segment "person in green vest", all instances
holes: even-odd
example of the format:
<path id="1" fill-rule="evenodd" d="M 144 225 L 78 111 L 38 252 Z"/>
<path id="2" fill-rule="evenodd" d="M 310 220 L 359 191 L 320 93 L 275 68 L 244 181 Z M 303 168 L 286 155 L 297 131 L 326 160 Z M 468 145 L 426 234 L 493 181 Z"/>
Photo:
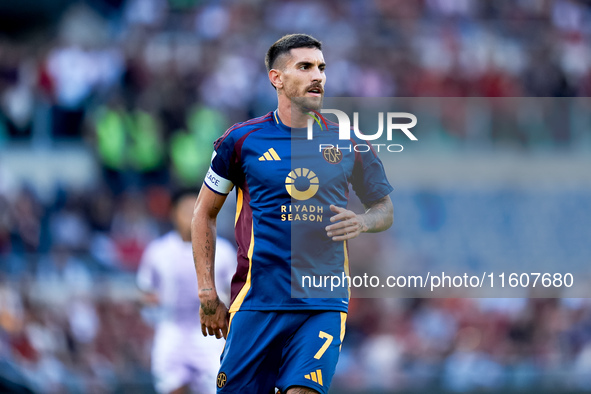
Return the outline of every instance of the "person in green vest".
<path id="1" fill-rule="evenodd" d="M 170 154 L 172 170 L 179 184 L 183 186 L 190 186 L 201 183 L 209 167 L 211 159 L 211 151 L 213 142 L 220 136 L 220 130 L 226 130 L 226 123 L 221 113 L 217 110 L 207 107 L 196 105 L 188 111 L 187 120 L 187 124 L 188 130 L 178 130 L 172 135 L 170 143 Z"/>
<path id="2" fill-rule="evenodd" d="M 131 111 L 127 111 L 120 105 L 112 104 L 98 108 L 95 118 L 96 136 L 96 148 L 99 159 L 107 173 L 107 178 L 124 178 L 114 182 L 122 187 L 130 182 L 136 183 L 140 182 L 136 175 L 146 174 L 157 171 L 163 168 L 165 156 L 165 152 L 162 141 L 162 134 L 160 125 L 156 117 L 150 112 L 137 108 Z"/>

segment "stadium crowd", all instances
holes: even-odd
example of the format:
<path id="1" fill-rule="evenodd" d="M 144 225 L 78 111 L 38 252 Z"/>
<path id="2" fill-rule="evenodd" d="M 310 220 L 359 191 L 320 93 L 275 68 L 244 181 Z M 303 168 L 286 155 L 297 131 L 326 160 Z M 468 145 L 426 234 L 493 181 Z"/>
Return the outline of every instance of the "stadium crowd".
<path id="1" fill-rule="evenodd" d="M 47 149 L 64 141 L 91 146 L 103 171 L 101 182 L 86 190 L 57 189 L 51 196 L 39 196 L 33 185 L 9 185 L 0 159 L 0 369 L 3 378 L 25 382 L 38 392 L 124 392 L 149 390 L 150 314 L 141 310 L 132 276 L 147 243 L 168 229 L 169 185 L 195 183 L 209 163 L 211 141 L 231 124 L 272 110 L 275 100 L 261 60 L 266 48 L 282 34 L 303 30 L 323 40 L 328 64 L 327 94 L 331 96 L 379 97 L 393 96 L 558 97 L 591 95 L 591 4 L 587 1 L 562 0 L 476 1 L 463 0 L 285 1 L 97 0 L 73 3 L 56 25 L 57 34 L 49 39 L 33 35 L 16 38 L 0 34 L 0 151 L 19 143 Z M 438 387 L 454 391 L 542 388 L 554 393 L 561 389 L 591 390 L 591 305 L 589 300 L 559 299 L 353 299 L 345 342 L 334 382 L 335 392 L 373 392 Z M 364 255 L 378 259 L 376 250 L 363 250 Z"/>
<path id="2" fill-rule="evenodd" d="M 326 91 L 335 97 L 415 97 L 419 96 L 530 97 L 587 96 L 591 94 L 591 43 L 589 2 L 568 0 L 542 1 L 535 0 L 480 2 L 463 0 L 308 2 L 234 1 L 212 2 L 151 0 L 106 1 L 95 0 L 74 4 L 64 12 L 55 38 L 14 40 L 5 36 L 0 39 L 0 89 L 2 107 L 1 138 L 26 138 L 32 135 L 59 137 L 92 135 L 101 120 L 101 108 L 116 108 L 122 113 L 145 112 L 153 118 L 154 140 L 168 142 L 177 132 L 194 133 L 191 116 L 194 105 L 204 105 L 221 112 L 227 125 L 267 111 L 274 101 L 261 56 L 268 44 L 284 33 L 302 30 L 321 37 L 325 44 L 330 70 Z"/>

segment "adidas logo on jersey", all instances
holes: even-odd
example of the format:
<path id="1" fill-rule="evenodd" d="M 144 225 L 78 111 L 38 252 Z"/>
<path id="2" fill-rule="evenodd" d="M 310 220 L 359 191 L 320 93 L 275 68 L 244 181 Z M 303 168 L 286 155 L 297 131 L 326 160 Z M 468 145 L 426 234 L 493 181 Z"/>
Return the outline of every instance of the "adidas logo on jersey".
<path id="1" fill-rule="evenodd" d="M 274 149 L 275 148 L 271 148 L 266 152 L 260 158 L 259 156 L 259 161 L 280 161 L 281 159 Z"/>
<path id="2" fill-rule="evenodd" d="M 309 373 L 311 374 L 307 374 L 303 377 L 309 380 L 311 380 L 321 385 L 322 387 L 323 383 L 322 374 L 320 369 L 319 369 L 314 372 Z"/>

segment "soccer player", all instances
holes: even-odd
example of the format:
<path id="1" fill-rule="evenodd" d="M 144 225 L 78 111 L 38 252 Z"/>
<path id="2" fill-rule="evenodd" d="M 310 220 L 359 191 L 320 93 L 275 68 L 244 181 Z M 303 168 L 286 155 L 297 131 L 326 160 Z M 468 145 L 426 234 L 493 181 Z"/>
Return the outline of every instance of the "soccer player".
<path id="1" fill-rule="evenodd" d="M 314 139 L 307 140 L 306 131 L 310 112 L 321 109 L 326 78 L 321 42 L 308 35 L 295 34 L 282 37 L 270 47 L 265 59 L 270 81 L 277 91 L 278 108 L 267 115 L 234 125 L 215 142 L 212 162 L 194 211 L 192 225 L 193 250 L 199 285 L 200 315 L 203 333 L 227 338 L 217 379 L 218 393 L 273 393 L 276 387 L 284 394 L 309 393 L 327 393 L 334 373 L 344 335 L 348 300 L 348 288 L 337 298 L 306 297 L 306 289 L 292 287 L 299 273 L 306 268 L 334 275 L 348 274 L 346 242 L 362 233 L 384 231 L 392 225 L 393 211 L 389 195 L 392 189 L 386 178 L 382 164 L 373 150 L 358 153 L 353 149 L 319 151 L 319 144 L 367 144 L 361 140 L 338 141 L 338 125 L 323 123 L 324 131 L 314 122 Z M 229 310 L 218 297 L 214 278 L 216 217 L 232 187 L 237 187 L 237 205 L 235 235 L 238 245 L 238 266 L 232 282 L 232 300 Z M 360 215 L 346 209 L 349 183 L 364 204 L 367 210 Z M 302 297 L 291 297 L 300 290 Z"/>
<path id="2" fill-rule="evenodd" d="M 219 365 L 219 359 L 224 343 L 210 337 L 204 338 L 200 329 L 198 317 L 199 303 L 197 282 L 191 256 L 190 227 L 192 212 L 198 194 L 198 190 L 181 190 L 173 196 L 171 217 L 175 229 L 152 242 L 143 254 L 137 277 L 138 286 L 144 293 L 144 301 L 149 304 L 158 306 L 160 314 L 155 333 L 151 364 L 156 390 L 161 393 L 188 393 L 190 388 L 195 393 L 214 393 L 216 376 Z M 222 238 L 217 238 L 216 261 L 218 268 L 216 276 L 222 290 L 220 295 L 224 298 L 224 292 L 229 295 L 231 277 L 236 267 L 236 251 L 230 242 Z"/>

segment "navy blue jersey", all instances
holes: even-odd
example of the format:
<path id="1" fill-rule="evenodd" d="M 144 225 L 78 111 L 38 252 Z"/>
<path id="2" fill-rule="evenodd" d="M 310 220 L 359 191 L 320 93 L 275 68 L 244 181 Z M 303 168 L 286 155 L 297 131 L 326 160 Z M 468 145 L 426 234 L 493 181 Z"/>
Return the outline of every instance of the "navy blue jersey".
<path id="1" fill-rule="evenodd" d="M 369 143 L 353 138 L 349 141 L 339 141 L 338 126 L 332 123 L 314 124 L 313 138 L 308 140 L 306 129 L 294 129 L 282 124 L 275 110 L 262 117 L 234 125 L 213 144 L 215 150 L 210 169 L 204 184 L 216 193 L 227 194 L 235 185 L 237 189 L 237 205 L 235 234 L 238 247 L 238 268 L 232 282 L 232 301 L 230 312 L 241 310 L 267 311 L 272 310 L 326 310 L 347 311 L 349 293 L 346 287 L 331 292 L 330 285 L 310 292 L 302 284 L 302 276 L 308 275 L 327 276 L 348 274 L 347 242 L 336 242 L 326 235 L 325 229 L 334 213 L 328 208 L 331 204 L 346 208 L 350 183 L 363 204 L 369 204 L 387 195 L 393 190 L 386 178 L 382 163 Z M 331 145 L 341 149 L 329 149 Z"/>

